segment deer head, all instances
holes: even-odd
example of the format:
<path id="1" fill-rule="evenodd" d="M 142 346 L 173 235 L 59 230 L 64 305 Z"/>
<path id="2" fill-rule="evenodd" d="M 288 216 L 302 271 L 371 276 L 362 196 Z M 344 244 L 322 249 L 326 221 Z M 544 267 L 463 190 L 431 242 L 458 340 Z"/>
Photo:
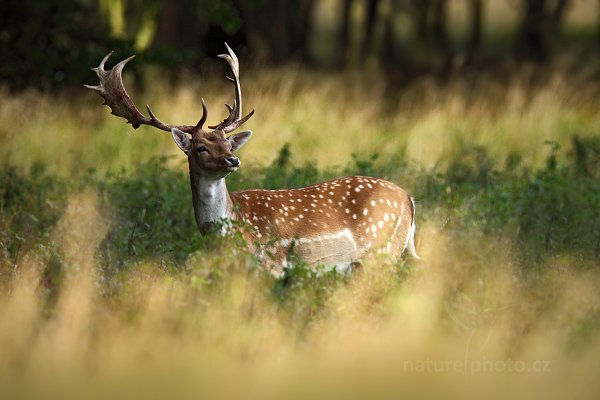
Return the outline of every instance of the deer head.
<path id="1" fill-rule="evenodd" d="M 201 118 L 196 125 L 172 125 L 164 123 L 155 116 L 150 107 L 146 105 L 149 117 L 142 114 L 137 108 L 125 89 L 122 78 L 122 71 L 124 67 L 134 56 L 128 58 L 120 62 L 108 71 L 103 69 L 112 52 L 105 56 L 98 67 L 92 69 L 98 76 L 100 84 L 96 86 L 85 85 L 85 87 L 96 91 L 104 98 L 104 104 L 109 106 L 113 115 L 124 118 L 136 129 L 141 125 L 149 125 L 165 131 L 170 131 L 177 145 L 188 157 L 190 168 L 190 173 L 197 174 L 209 179 L 220 179 L 240 167 L 240 160 L 232 154 L 244 145 L 251 135 L 252 131 L 243 131 L 227 137 L 227 134 L 232 132 L 238 128 L 254 114 L 254 110 L 242 118 L 242 100 L 239 76 L 239 61 L 232 49 L 225 43 L 228 54 L 218 55 L 227 62 L 233 74 L 233 78 L 226 77 L 235 85 L 235 99 L 232 106 L 225 104 L 229 111 L 229 115 L 221 123 L 209 127 L 209 132 L 203 129 L 208 114 L 205 102 L 201 99 L 203 112 Z"/>

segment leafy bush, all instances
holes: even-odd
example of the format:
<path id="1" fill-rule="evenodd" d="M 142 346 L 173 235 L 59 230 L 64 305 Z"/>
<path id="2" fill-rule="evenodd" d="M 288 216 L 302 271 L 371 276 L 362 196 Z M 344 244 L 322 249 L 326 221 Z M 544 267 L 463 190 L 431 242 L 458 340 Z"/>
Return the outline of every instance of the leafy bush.
<path id="1" fill-rule="evenodd" d="M 153 159 L 140 166 L 130 175 L 124 173 L 109 175 L 104 179 L 99 179 L 96 184 L 106 199 L 106 203 L 115 211 L 114 220 L 108 235 L 102 247 L 105 265 L 110 268 L 120 269 L 127 263 L 141 259 L 158 258 L 168 263 L 181 263 L 190 254 L 199 247 L 200 238 L 195 223 L 189 190 L 189 179 L 184 173 L 174 171 L 166 167 L 167 157 Z"/>
<path id="2" fill-rule="evenodd" d="M 26 174 L 21 173 L 15 168 L 9 165 L 1 165 L 0 170 L 0 250 L 5 260 L 14 263 L 19 255 L 41 243 L 46 239 L 63 211 L 66 199 L 66 182 L 46 175 L 43 166 L 37 165 Z"/>
<path id="3" fill-rule="evenodd" d="M 555 146 L 542 169 L 532 172 L 509 163 L 503 170 L 492 170 L 489 155 L 484 148 L 468 148 L 456 155 L 451 168 L 445 173 L 434 170 L 426 170 L 395 160 L 384 160 L 376 156 L 360 159 L 356 157 L 344 168 L 320 171 L 311 164 L 299 167 L 292 165 L 290 147 L 284 146 L 276 160 L 270 166 L 239 171 L 228 179 L 230 190 L 254 187 L 276 188 L 299 187 L 343 174 L 366 174 L 385 177 L 414 189 L 418 207 L 417 217 L 419 224 L 439 215 L 445 215 L 444 229 L 452 232 L 459 241 L 463 232 L 478 232 L 491 238 L 501 234 L 513 238 L 513 245 L 520 255 L 522 268 L 527 269 L 539 264 L 540 259 L 566 253 L 585 259 L 598 259 L 600 255 L 600 186 L 594 167 L 600 153 L 594 144 L 589 145 L 574 137 L 569 161 L 559 162 L 558 155 L 562 150 Z M 100 248 L 99 256 L 104 273 L 109 277 L 140 261 L 158 259 L 165 268 L 180 267 L 195 252 L 208 253 L 235 243 L 241 250 L 240 237 L 224 241 L 212 236 L 200 237 L 195 224 L 187 174 L 166 167 L 167 158 L 161 156 L 140 166 L 130 173 L 122 172 L 101 177 L 93 174 L 82 176 L 69 182 L 47 175 L 41 165 L 25 173 L 5 164 L 0 170 L 0 246 L 3 261 L 13 263 L 24 250 L 36 245 L 48 245 L 49 235 L 64 209 L 69 193 L 91 186 L 100 193 L 106 208 L 112 211 L 109 232 Z M 297 268 L 273 289 L 276 297 L 299 286 L 310 285 L 314 277 L 306 268 Z M 56 262 L 50 263 L 60 270 L 60 260 L 53 256 L 51 245 L 47 254 Z M 308 295 L 316 301 L 324 295 L 316 292 Z"/>

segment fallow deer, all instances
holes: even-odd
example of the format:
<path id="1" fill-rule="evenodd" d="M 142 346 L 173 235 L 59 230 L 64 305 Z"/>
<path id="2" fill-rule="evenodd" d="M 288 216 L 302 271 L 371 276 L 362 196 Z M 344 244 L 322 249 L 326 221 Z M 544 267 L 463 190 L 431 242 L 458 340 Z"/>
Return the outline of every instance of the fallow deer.
<path id="1" fill-rule="evenodd" d="M 398 256 L 407 248 L 414 257 L 419 258 L 414 247 L 415 221 L 415 204 L 412 197 L 404 190 L 390 182 L 376 178 L 357 176 L 348 176 L 298 189 L 276 190 L 254 189 L 228 193 L 225 177 L 239 168 L 241 160 L 233 154 L 242 147 L 252 135 L 252 131 L 243 131 L 226 137 L 254 115 L 254 110 L 242 118 L 242 99 L 239 74 L 239 62 L 231 48 L 225 43 L 228 53 L 219 55 L 230 67 L 233 77 L 228 79 L 235 85 L 235 99 L 232 106 L 226 105 L 230 114 L 222 122 L 204 131 L 203 126 L 207 118 L 207 106 L 202 98 L 203 113 L 196 126 L 172 125 L 161 122 L 147 105 L 149 118 L 142 114 L 136 107 L 124 87 L 121 74 L 124 67 L 134 56 L 125 59 L 109 70 L 103 69 L 111 51 L 94 70 L 101 81 L 98 86 L 85 86 L 96 91 L 102 96 L 114 115 L 125 118 L 136 130 L 143 123 L 171 133 L 176 143 L 188 158 L 194 213 L 199 230 L 203 234 L 226 221 L 239 221 L 243 236 L 254 250 L 269 242 L 274 259 L 266 263 L 274 274 L 280 275 L 286 265 L 291 247 L 300 259 L 311 265 L 328 265 L 342 271 L 355 264 L 369 252 L 378 251 Z"/>

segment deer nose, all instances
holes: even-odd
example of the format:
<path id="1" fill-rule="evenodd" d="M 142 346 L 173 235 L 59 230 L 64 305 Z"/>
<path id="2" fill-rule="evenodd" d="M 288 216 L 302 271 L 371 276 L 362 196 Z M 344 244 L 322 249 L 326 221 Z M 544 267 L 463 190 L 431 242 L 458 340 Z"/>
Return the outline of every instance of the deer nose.
<path id="1" fill-rule="evenodd" d="M 233 167 L 237 167 L 240 165 L 240 161 L 239 158 L 235 157 L 231 156 L 233 157 L 226 157 L 226 159 L 225 159 L 229 165 Z"/>

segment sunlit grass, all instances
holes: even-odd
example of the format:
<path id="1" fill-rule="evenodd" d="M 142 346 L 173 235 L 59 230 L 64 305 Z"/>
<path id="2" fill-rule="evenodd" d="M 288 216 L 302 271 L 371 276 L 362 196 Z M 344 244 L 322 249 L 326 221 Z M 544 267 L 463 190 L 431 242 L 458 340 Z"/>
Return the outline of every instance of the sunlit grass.
<path id="1" fill-rule="evenodd" d="M 377 167 L 368 162 L 360 168 L 372 169 L 418 193 L 418 250 L 424 260 L 404 259 L 396 263 L 374 257 L 352 276 L 315 275 L 300 267 L 281 282 L 266 274 L 238 242 L 201 242 L 195 235 L 185 177 L 148 160 L 158 155 L 174 155 L 165 165 L 183 172 L 188 166 L 168 133 L 142 127 L 137 131 L 111 115 L 92 91 L 56 95 L 33 93 L 0 96 L 0 155 L 3 164 L 17 168 L 3 170 L 0 203 L 3 218 L 0 223 L 0 398 L 180 397 L 239 398 L 361 398 L 406 396 L 528 398 L 595 398 L 600 392 L 598 360 L 600 356 L 600 280 L 594 210 L 578 210 L 579 205 L 595 206 L 594 171 L 576 172 L 572 162 L 549 168 L 550 140 L 564 146 L 557 157 L 568 158 L 573 135 L 593 138 L 599 130 L 597 85 L 585 76 L 571 76 L 563 65 L 539 83 L 538 71 L 524 69 L 511 79 L 461 78 L 444 84 L 423 78 L 392 94 L 383 79 L 371 75 L 320 73 L 292 67 L 243 74 L 244 110 L 255 108 L 257 113 L 245 126 L 256 133 L 241 154 L 247 172 L 231 176 L 231 187 L 305 182 L 293 173 L 321 176 L 325 167 L 359 168 L 350 162 L 353 152 L 363 160 L 380 153 Z M 174 123 L 193 123 L 199 116 L 201 95 L 208 101 L 210 124 L 224 117 L 232 89 L 221 76 L 183 80 L 172 88 L 152 70 L 147 91 L 131 90 L 140 109 L 149 102 L 160 119 Z M 269 165 L 285 143 L 290 143 L 293 165 L 256 169 L 256 165 Z M 521 159 L 518 171 L 503 167 L 509 157 Z M 469 156 L 479 146 L 486 149 L 481 160 Z M 123 170 L 125 174 L 105 178 L 103 172 Z M 318 170 L 292 169 L 314 163 Z M 45 166 L 49 181 L 35 168 Z M 260 180 L 276 173 L 278 181 Z M 591 186 L 577 192 L 579 182 Z"/>
<path id="2" fill-rule="evenodd" d="M 317 73 L 291 67 L 286 69 L 247 73 L 242 77 L 245 109 L 256 108 L 256 114 L 245 126 L 256 133 L 241 154 L 244 162 L 263 165 L 272 161 L 285 143 L 290 143 L 297 163 L 308 159 L 321 167 L 346 164 L 353 153 L 364 154 L 378 153 L 388 157 L 402 157 L 429 167 L 436 164 L 444 166 L 465 143 L 486 146 L 500 165 L 510 155 L 520 156 L 525 166 L 538 167 L 548 154 L 542 143 L 549 140 L 565 144 L 573 134 L 585 136 L 594 134 L 599 126 L 597 87 L 584 77 L 572 77 L 560 69 L 554 73 L 543 72 L 547 77 L 542 84 L 532 84 L 539 72 L 527 70 L 507 81 L 460 79 L 449 84 L 441 84 L 426 78 L 391 93 L 382 78 L 350 73 L 337 75 Z M 112 116 L 96 94 L 82 88 L 80 92 L 59 96 L 32 92 L 16 96 L 3 92 L 0 115 L 2 126 L 0 156 L 11 164 L 26 168 L 36 163 L 43 163 L 54 173 L 65 176 L 92 168 L 101 171 L 130 168 L 157 155 L 177 155 L 176 164 L 183 168 L 183 158 L 168 133 L 144 126 L 135 131 L 121 119 Z M 143 93 L 130 89 L 140 109 L 148 102 L 161 119 L 175 124 L 194 123 L 199 117 L 201 95 L 209 105 L 209 124 L 225 116 L 224 102 L 230 102 L 233 92 L 222 77 L 212 76 L 201 82 L 186 78 L 172 88 L 157 74 L 152 74 L 148 91 Z M 95 79 L 90 72 L 90 83 Z"/>
<path id="3" fill-rule="evenodd" d="M 422 262 L 396 266 L 373 260 L 354 276 L 333 281 L 324 278 L 308 280 L 288 292 L 289 299 L 282 302 L 273 295 L 273 279 L 257 270 L 248 270 L 238 262 L 237 250 L 225 247 L 211 254 L 191 258 L 183 273 L 167 272 L 154 263 L 142 263 L 119 276 L 117 290 L 107 296 L 93 254 L 106 232 L 99 228 L 90 232 L 89 226 L 102 227 L 105 217 L 93 192 L 73 195 L 53 235 L 66 262 L 58 297 L 50 305 L 40 262 L 35 252 L 22 255 L 0 299 L 0 392 L 6 399 L 30 396 L 73 398 L 96 396 L 171 395 L 190 397 L 205 395 L 215 398 L 309 397 L 320 395 L 361 398 L 367 395 L 485 396 L 526 398 L 541 393 L 548 398 L 571 396 L 591 398 L 600 390 L 597 380 L 600 343 L 592 325 L 597 324 L 600 277 L 596 271 L 574 270 L 569 259 L 558 259 L 542 267 L 548 270 L 540 280 L 525 276 L 515 266 L 508 239 L 484 243 L 475 235 L 465 234 L 456 239 L 439 230 L 440 222 L 432 220 L 420 229 Z"/>

